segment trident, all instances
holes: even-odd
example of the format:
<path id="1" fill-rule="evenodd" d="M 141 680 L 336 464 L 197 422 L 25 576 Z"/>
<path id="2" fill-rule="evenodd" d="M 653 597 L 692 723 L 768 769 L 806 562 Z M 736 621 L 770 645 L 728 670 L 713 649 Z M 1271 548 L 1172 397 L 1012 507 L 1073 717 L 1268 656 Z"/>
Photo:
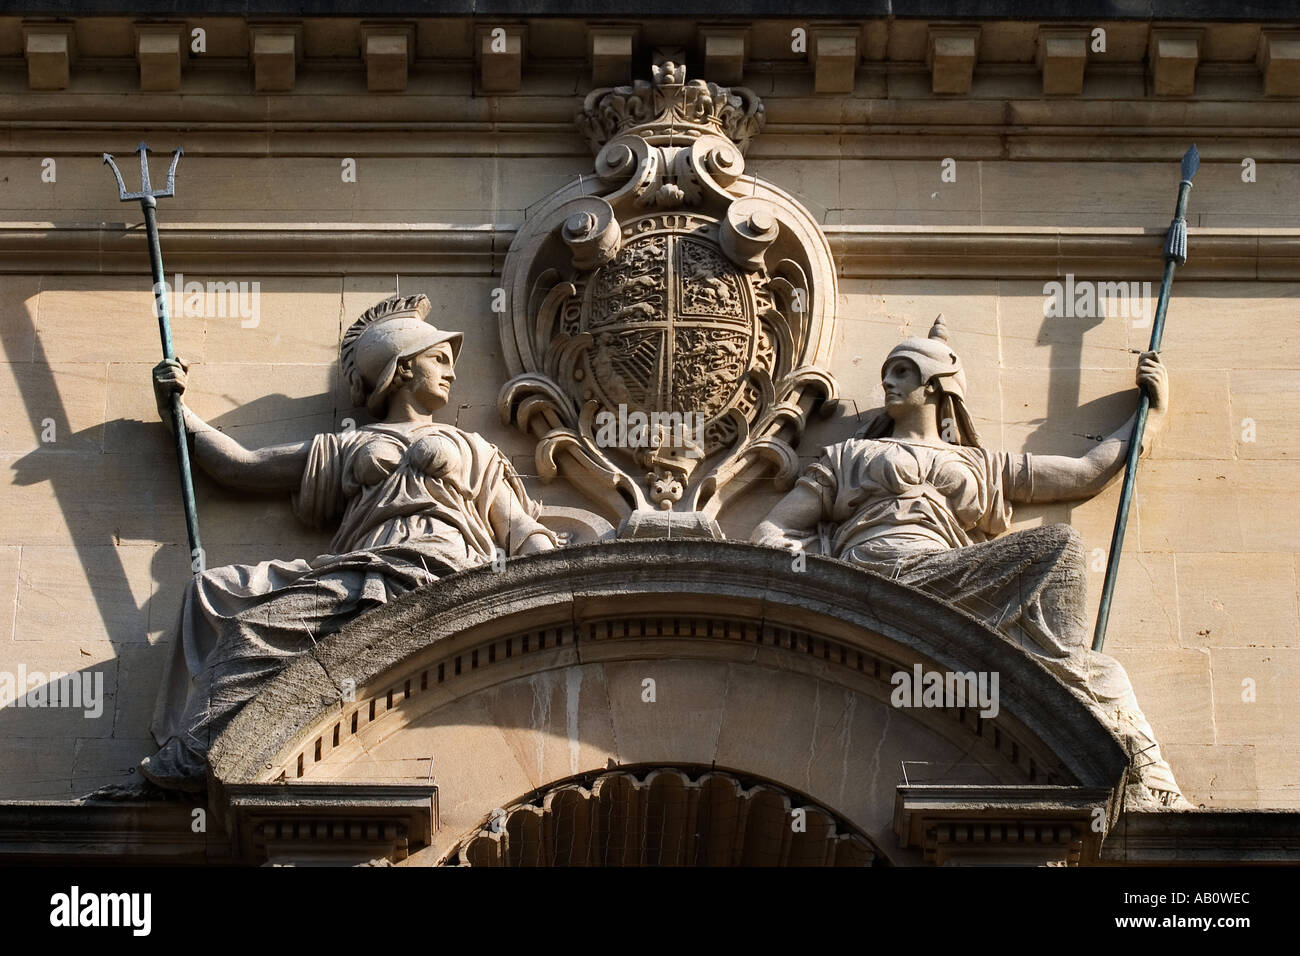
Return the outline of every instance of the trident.
<path id="1" fill-rule="evenodd" d="M 137 148 L 140 158 L 142 187 L 139 192 L 128 193 L 120 171 L 111 154 L 103 153 L 103 159 L 112 169 L 117 181 L 120 199 L 124 201 L 139 200 L 145 220 L 155 299 L 155 308 L 158 319 L 164 360 L 173 360 L 175 356 L 171 334 L 167 289 L 164 276 L 156 214 L 156 198 L 173 197 L 176 166 L 183 151 L 180 147 L 174 150 L 164 189 L 154 190 L 151 186 L 148 164 L 149 147 L 142 141 Z M 180 395 L 174 392 L 170 395 L 170 410 L 173 427 L 187 530 L 194 571 L 202 570 L 203 559 L 185 425 Z"/>
<path id="2" fill-rule="evenodd" d="M 1133 430 L 1127 451 L 1125 473 L 1092 645 L 1092 650 L 1100 652 L 1103 648 L 1127 521 L 1136 481 L 1138 461 L 1150 403 L 1149 396 L 1144 387 L 1140 395 Z M 1150 340 L 1149 351 L 1159 352 L 1166 313 L 1176 266 L 1186 263 L 1187 233 L 1185 214 L 1193 178 L 1199 166 L 1199 153 L 1193 144 L 1182 158 L 1181 175 L 1174 218 L 1167 233 L 1164 251 L 1165 265 L 1159 297 Z"/>

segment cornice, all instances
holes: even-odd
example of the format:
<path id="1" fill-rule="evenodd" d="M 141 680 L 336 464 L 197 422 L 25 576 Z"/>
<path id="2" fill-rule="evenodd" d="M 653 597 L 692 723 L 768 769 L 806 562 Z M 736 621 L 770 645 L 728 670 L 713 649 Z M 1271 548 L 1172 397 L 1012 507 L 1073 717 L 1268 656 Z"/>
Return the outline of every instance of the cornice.
<path id="1" fill-rule="evenodd" d="M 352 275 L 405 273 L 433 275 L 498 276 L 515 231 L 512 225 L 463 225 L 432 223 L 193 223 L 162 224 L 161 239 L 169 270 L 226 275 Z M 1047 280 L 1070 273 L 1104 275 L 1109 279 L 1158 279 L 1165 229 L 1161 228 L 824 225 L 840 278 L 954 277 Z M 10 222 L 0 224 L 0 274 L 40 273 L 138 275 L 148 258 L 140 224 Z M 1300 280 L 1300 229 L 1233 229 L 1189 228 L 1191 255 L 1179 279 L 1286 281 Z"/>

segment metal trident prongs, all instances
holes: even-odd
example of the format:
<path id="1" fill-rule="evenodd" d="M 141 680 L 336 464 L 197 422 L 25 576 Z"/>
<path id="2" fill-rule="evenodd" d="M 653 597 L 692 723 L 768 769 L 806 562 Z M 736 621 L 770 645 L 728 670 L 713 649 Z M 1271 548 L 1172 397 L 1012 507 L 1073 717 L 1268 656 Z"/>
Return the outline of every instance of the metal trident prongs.
<path id="1" fill-rule="evenodd" d="M 142 187 L 140 192 L 128 193 L 121 174 L 111 154 L 103 153 L 104 162 L 111 167 L 118 183 L 121 201 L 137 199 L 142 200 L 146 197 L 155 198 L 165 198 L 174 196 L 174 180 L 177 163 L 184 150 L 178 147 L 175 151 L 168 171 L 165 190 L 152 191 L 148 165 L 148 157 L 149 149 L 146 143 L 141 142 L 136 149 L 140 156 Z"/>

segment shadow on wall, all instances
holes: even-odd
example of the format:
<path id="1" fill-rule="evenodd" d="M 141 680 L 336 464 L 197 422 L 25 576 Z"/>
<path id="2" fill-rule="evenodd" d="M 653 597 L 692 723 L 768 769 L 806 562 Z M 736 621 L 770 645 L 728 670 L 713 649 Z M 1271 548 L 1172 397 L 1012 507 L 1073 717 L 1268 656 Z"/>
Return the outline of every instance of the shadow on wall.
<path id="1" fill-rule="evenodd" d="M 12 410 L 58 438 L 12 461 L 11 487 L 46 490 L 40 496 L 53 502 L 54 514 L 35 513 L 33 497 L 10 493 L 7 507 L 29 508 L 30 536 L 17 521 L 10 545 L 24 545 L 38 566 L 23 576 L 41 606 L 31 634 L 23 634 L 25 616 L 14 614 L 16 631 L 0 668 L 0 731 L 0 758 L 5 768 L 0 798 L 63 798 L 134 780 L 137 760 L 153 751 L 148 727 L 184 588 L 191 573 L 172 439 L 160 422 L 116 418 L 77 431 L 30 313 L 24 322 L 0 322 L 0 349 L 17 370 L 19 407 Z M 309 532 L 293 522 L 285 495 L 254 496 L 225 490 L 195 470 L 200 523 L 209 565 L 328 551 L 328 536 Z M 306 436 L 317 430 L 306 423 L 332 417 L 333 394 L 303 398 L 269 394 L 211 421 L 234 435 L 248 423 L 302 421 Z M 141 391 L 150 392 L 149 357 L 138 368 Z M 82 595 L 92 607 L 75 606 Z M 15 698 L 32 695 L 18 707 Z"/>

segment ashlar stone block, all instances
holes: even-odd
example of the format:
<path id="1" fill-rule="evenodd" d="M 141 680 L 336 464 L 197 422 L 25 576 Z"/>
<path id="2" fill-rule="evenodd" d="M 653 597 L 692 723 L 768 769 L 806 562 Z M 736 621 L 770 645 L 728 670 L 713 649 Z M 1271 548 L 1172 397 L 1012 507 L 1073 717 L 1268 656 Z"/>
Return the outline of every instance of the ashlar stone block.
<path id="1" fill-rule="evenodd" d="M 832 27 L 813 30 L 810 46 L 810 59 L 814 72 L 814 91 L 820 94 L 853 92 L 856 78 L 856 69 L 859 53 L 859 32 L 856 28 L 842 27 Z"/>
<path id="2" fill-rule="evenodd" d="M 970 92 L 979 43 L 980 28 L 976 26 L 954 26 L 950 27 L 932 27 L 929 31 L 926 56 L 926 64 L 932 73 L 932 92 L 936 94 L 965 94 Z"/>
<path id="3" fill-rule="evenodd" d="M 523 25 L 499 25 L 483 25 L 477 30 L 476 57 L 478 61 L 480 88 L 486 92 L 518 92 L 522 82 L 522 64 L 525 53 L 526 29 Z"/>
<path id="4" fill-rule="evenodd" d="M 1265 94 L 1269 96 L 1300 96 L 1300 30 L 1261 30 L 1256 55 L 1256 62 L 1263 74 Z"/>
<path id="5" fill-rule="evenodd" d="M 1148 48 L 1148 67 L 1153 83 L 1154 93 L 1158 96 L 1189 96 L 1194 93 L 1196 72 L 1200 55 L 1202 31 L 1185 29 L 1160 29 L 1151 30 Z"/>
<path id="6" fill-rule="evenodd" d="M 592 85 L 598 87 L 624 85 L 630 83 L 632 75 L 632 60 L 636 47 L 638 31 L 634 26 L 622 27 L 598 27 L 588 30 L 588 47 L 592 70 Z"/>
<path id="7" fill-rule="evenodd" d="M 1036 62 L 1042 73 L 1043 93 L 1047 95 L 1078 94 L 1082 92 L 1088 52 L 1089 31 L 1083 28 L 1069 27 L 1045 27 L 1039 29 Z"/>
<path id="8" fill-rule="evenodd" d="M 293 89 L 296 78 L 296 67 L 302 56 L 302 26 L 255 26 L 250 29 L 250 57 L 252 61 L 254 77 L 254 91 L 259 92 L 283 92 Z"/>
<path id="9" fill-rule="evenodd" d="M 72 24 L 67 23 L 24 24 L 24 52 L 27 62 L 29 88 L 35 90 L 59 90 L 68 87 L 71 64 L 75 56 L 75 36 Z"/>
<path id="10" fill-rule="evenodd" d="M 145 91 L 177 91 L 180 87 L 183 61 L 187 54 L 188 48 L 183 33 L 184 25 L 180 23 L 136 24 L 136 51 L 140 74 L 140 90 Z"/>
<path id="11" fill-rule="evenodd" d="M 705 78 L 720 84 L 737 84 L 742 81 L 748 44 L 748 28 L 708 28 L 700 30 L 700 48 L 704 50 Z"/>
<path id="12" fill-rule="evenodd" d="M 361 47 L 367 70 L 367 89 L 371 92 L 398 92 L 406 90 L 410 65 L 414 58 L 415 32 L 414 26 L 409 24 L 385 25 L 366 25 L 361 26 L 362 41 Z"/>

